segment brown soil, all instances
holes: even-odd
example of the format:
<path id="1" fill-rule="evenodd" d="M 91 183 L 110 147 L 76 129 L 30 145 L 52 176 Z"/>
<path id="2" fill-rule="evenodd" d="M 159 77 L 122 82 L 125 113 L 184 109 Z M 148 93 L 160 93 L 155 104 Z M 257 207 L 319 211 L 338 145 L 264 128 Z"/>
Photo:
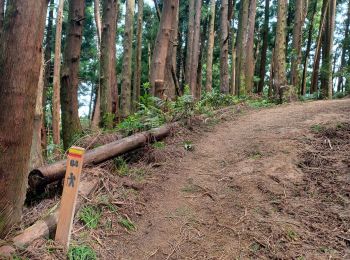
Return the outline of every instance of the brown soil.
<path id="1" fill-rule="evenodd" d="M 140 163 L 132 168 L 142 167 L 143 178 L 129 177 L 119 178 L 116 182 L 106 177 L 102 182 L 101 188 L 95 195 L 107 194 L 112 204 L 119 206 L 116 213 L 109 207 L 103 207 L 100 228 L 91 231 L 76 221 L 73 238 L 78 244 L 82 241 L 93 246 L 100 259 L 332 259 L 350 259 L 350 126 L 350 100 L 321 101 L 280 106 L 256 111 L 241 112 L 239 116 L 225 115 L 219 124 L 196 127 L 191 131 L 182 128 L 166 141 L 166 147 L 162 149 L 147 149 L 147 163 L 157 161 L 152 164 Z M 120 217 L 128 218 L 136 225 L 136 230 L 126 230 L 117 223 Z M 192 140 L 194 151 L 184 151 L 183 140 Z"/>

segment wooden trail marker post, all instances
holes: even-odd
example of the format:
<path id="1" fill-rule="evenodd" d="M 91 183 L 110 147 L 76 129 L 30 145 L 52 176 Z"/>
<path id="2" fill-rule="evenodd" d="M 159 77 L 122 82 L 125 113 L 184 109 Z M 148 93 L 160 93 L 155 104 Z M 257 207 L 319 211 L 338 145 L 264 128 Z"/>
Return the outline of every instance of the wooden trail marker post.
<path id="1" fill-rule="evenodd" d="M 64 185 L 59 213 L 59 217 L 56 231 L 55 240 L 57 242 L 64 246 L 65 250 L 67 250 L 69 246 L 74 215 L 76 202 L 78 194 L 78 191 L 83 162 L 83 158 L 85 151 L 85 149 L 78 147 L 70 147 L 68 154 L 66 172 L 64 181 Z"/>

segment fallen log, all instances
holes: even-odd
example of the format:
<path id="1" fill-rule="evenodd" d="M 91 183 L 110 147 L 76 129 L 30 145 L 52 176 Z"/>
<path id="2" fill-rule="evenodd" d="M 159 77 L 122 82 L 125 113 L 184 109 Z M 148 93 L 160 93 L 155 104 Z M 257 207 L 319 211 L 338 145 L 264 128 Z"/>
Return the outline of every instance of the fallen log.
<path id="1" fill-rule="evenodd" d="M 141 147 L 150 142 L 160 140 L 167 136 L 176 123 L 174 123 L 136 134 L 90 150 L 84 155 L 84 166 L 91 166 L 96 165 L 105 161 Z M 45 165 L 30 172 L 28 182 L 30 191 L 35 191 L 44 187 L 48 184 L 59 180 L 63 178 L 66 170 L 66 160 L 62 160 L 52 164 Z"/>
<path id="2" fill-rule="evenodd" d="M 40 238 L 48 238 L 53 237 L 55 232 L 58 220 L 59 213 L 59 209 L 56 205 L 46 217 L 37 221 L 31 226 L 27 228 L 21 233 L 10 240 L 11 245 L 0 246 L 0 256 L 8 257 L 15 252 L 16 248 L 23 249 L 29 246 L 31 243 Z M 79 195 L 76 205 L 75 214 L 83 204 L 83 198 L 88 196 L 94 191 L 98 184 L 98 180 L 86 181 L 88 180 L 84 180 L 80 182 L 79 191 Z"/>

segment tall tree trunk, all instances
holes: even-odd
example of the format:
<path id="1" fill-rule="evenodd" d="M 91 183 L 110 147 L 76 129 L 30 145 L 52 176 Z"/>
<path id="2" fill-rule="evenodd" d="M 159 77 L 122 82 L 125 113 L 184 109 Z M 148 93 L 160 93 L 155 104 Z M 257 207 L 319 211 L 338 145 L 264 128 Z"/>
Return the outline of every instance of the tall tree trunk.
<path id="1" fill-rule="evenodd" d="M 175 100 L 174 99 L 176 95 L 176 91 L 179 87 L 178 86 L 178 79 L 176 75 L 176 61 L 178 33 L 178 29 L 179 7 L 179 0 L 175 0 L 174 7 L 175 5 L 175 14 L 173 17 L 172 26 L 169 49 L 168 49 L 166 61 L 165 80 L 164 84 L 165 92 L 166 97 L 171 100 Z"/>
<path id="2" fill-rule="evenodd" d="M 94 15 L 96 27 L 98 40 L 98 45 L 100 45 L 102 36 L 102 27 L 101 23 L 100 6 L 100 0 L 94 0 Z"/>
<path id="3" fill-rule="evenodd" d="M 266 67 L 267 54 L 268 44 L 269 24 L 270 1 L 271 0 L 265 0 L 264 21 L 263 30 L 263 34 L 262 39 L 263 37 L 263 43 L 261 52 L 261 56 L 259 74 L 259 78 L 260 78 L 258 86 L 258 93 L 262 95 L 265 83 Z"/>
<path id="4" fill-rule="evenodd" d="M 282 102 L 283 98 L 283 88 L 287 86 L 286 71 L 286 62 L 285 53 L 286 43 L 285 45 L 286 37 L 286 22 L 287 0 L 278 0 L 277 22 L 276 35 L 276 39 L 274 53 L 274 84 L 273 82 L 274 88 L 275 98 Z"/>
<path id="5" fill-rule="evenodd" d="M 245 50 L 247 54 L 246 58 L 245 71 L 245 80 L 246 92 L 251 95 L 253 88 L 253 83 L 255 67 L 254 50 L 254 32 L 255 28 L 256 6 L 256 0 L 250 0 L 249 13 L 248 27 L 247 44 L 246 50 Z"/>
<path id="6" fill-rule="evenodd" d="M 102 0 L 102 34 L 101 41 L 100 76 L 100 121 L 101 119 L 100 126 L 102 127 L 109 128 L 113 128 L 112 107 L 112 93 L 113 73 L 115 73 L 115 64 L 112 63 L 113 51 L 113 46 L 115 45 L 116 31 L 116 0 Z"/>
<path id="7" fill-rule="evenodd" d="M 207 66 L 206 85 L 206 91 L 209 92 L 212 90 L 212 82 L 213 54 L 214 49 L 215 33 L 215 9 L 216 5 L 215 0 L 211 0 L 210 7 L 210 17 L 209 34 L 208 43 L 207 62 Z"/>
<path id="8" fill-rule="evenodd" d="M 186 83 L 190 84 L 191 76 L 192 64 L 191 64 L 193 52 L 193 45 L 194 33 L 195 13 L 195 4 L 196 0 L 189 0 L 188 3 L 189 1 L 188 24 L 187 43 L 186 57 L 185 72 L 185 79 Z"/>
<path id="9" fill-rule="evenodd" d="M 299 73 L 302 58 L 301 53 L 302 37 L 302 30 L 304 23 L 305 16 L 304 13 L 305 0 L 296 0 L 296 7 L 294 20 L 293 35 L 292 44 L 291 67 L 291 85 L 295 88 L 296 92 L 294 93 L 300 92 L 300 71 Z"/>
<path id="10" fill-rule="evenodd" d="M 43 96 L 44 78 L 45 63 L 44 62 L 44 55 L 42 55 L 42 60 L 40 73 L 38 82 L 38 86 L 36 96 L 36 100 L 34 117 L 33 126 L 33 133 L 31 147 L 29 167 L 30 171 L 34 169 L 43 165 L 42 149 L 41 144 L 41 130 L 43 118 L 42 101 Z"/>
<path id="11" fill-rule="evenodd" d="M 0 37 L 1 39 L 1 35 L 3 30 L 4 19 L 5 13 L 4 14 L 5 8 L 5 0 L 0 0 Z"/>
<path id="12" fill-rule="evenodd" d="M 170 43 L 172 27 L 172 23 L 176 14 L 176 4 L 179 2 L 175 0 L 170 0 L 164 2 L 159 28 L 156 41 L 154 48 L 153 55 L 151 71 L 151 76 L 152 94 L 157 97 L 164 99 L 165 97 L 165 83 L 166 60 L 169 48 L 173 48 Z"/>
<path id="13" fill-rule="evenodd" d="M 200 41 L 199 56 L 197 72 L 196 92 L 197 98 L 200 99 L 202 94 L 202 83 L 203 73 L 202 75 L 203 66 L 204 46 L 206 39 L 208 27 L 208 19 L 205 19 L 202 23 L 201 28 L 202 26 L 202 30 L 200 34 Z M 207 7 L 209 4 L 209 0 L 207 0 L 204 2 Z"/>
<path id="14" fill-rule="evenodd" d="M 121 97 L 122 95 L 121 102 L 121 116 L 124 118 L 128 116 L 131 112 L 131 78 L 132 74 L 131 70 L 132 62 L 132 50 L 133 32 L 134 14 L 135 0 L 127 0 L 126 3 L 125 26 L 124 37 L 124 53 L 122 69 L 122 76 Z"/>
<path id="15" fill-rule="evenodd" d="M 137 109 L 140 97 L 141 83 L 142 61 L 142 40 L 143 18 L 143 12 L 144 4 L 143 0 L 138 0 L 138 6 L 137 27 L 137 32 L 136 53 L 135 72 L 134 76 L 133 97 L 133 110 L 136 111 Z"/>
<path id="16" fill-rule="evenodd" d="M 40 72 L 42 53 L 42 44 L 48 0 L 13 0 L 8 3 L 6 18 L 6 26 L 1 36 L 0 49 L 0 68 L 1 72 L 0 83 L 0 151 L 0 237 L 2 238 L 11 227 L 21 220 L 22 208 L 25 198 L 27 183 L 27 177 L 33 131 L 33 124 L 38 83 Z"/>
<path id="17" fill-rule="evenodd" d="M 69 2 L 68 25 L 68 32 L 63 57 L 64 59 L 61 77 L 62 86 L 61 87 L 62 122 L 64 148 L 67 149 L 81 132 L 81 126 L 78 111 L 78 90 L 79 78 L 78 80 L 80 56 L 82 39 L 83 24 L 85 11 L 85 0 L 72 0 Z"/>
<path id="18" fill-rule="evenodd" d="M 235 88 L 236 78 L 236 51 L 235 32 L 234 26 L 235 22 L 235 10 L 236 0 L 230 0 L 229 3 L 229 22 L 231 22 L 231 26 L 232 25 L 230 38 L 231 40 L 231 71 L 230 86 L 229 93 L 234 96 L 236 87 Z"/>
<path id="19" fill-rule="evenodd" d="M 95 98 L 93 111 L 92 116 L 91 125 L 92 129 L 97 129 L 100 122 L 100 115 L 101 113 L 100 108 L 101 104 L 100 99 L 100 80 L 99 78 L 98 84 L 94 90 L 92 87 L 92 91 L 95 90 Z M 101 30 L 102 24 L 101 26 L 100 6 L 100 0 L 94 0 L 94 15 L 96 27 L 97 36 L 97 43 L 99 54 L 100 56 L 101 46 L 101 42 L 102 34 Z"/>
<path id="20" fill-rule="evenodd" d="M 349 36 L 350 16 L 350 0 L 348 3 L 347 17 L 344 26 L 345 27 L 344 32 L 344 37 L 342 43 L 341 62 L 339 70 L 339 74 L 337 86 L 337 92 L 341 92 L 343 83 L 344 75 L 343 77 L 345 67 L 346 65 L 346 57 L 348 49 L 347 46 L 349 43 Z"/>
<path id="21" fill-rule="evenodd" d="M 42 119 L 41 138 L 43 151 L 46 150 L 47 146 L 47 139 L 48 125 L 46 121 L 46 112 L 47 94 L 50 84 L 52 63 L 51 58 L 52 47 L 51 49 L 52 40 L 53 24 L 54 3 L 55 1 L 54 0 L 50 0 L 49 8 L 49 12 L 47 26 L 47 30 L 45 43 L 44 66 L 44 82 L 42 100 L 43 116 L 42 114 L 43 120 Z"/>
<path id="22" fill-rule="evenodd" d="M 329 0 L 326 15 L 325 27 L 323 39 L 322 53 L 321 86 L 321 98 L 326 98 L 331 99 L 333 94 L 333 79 L 332 72 L 333 50 L 333 44 L 335 24 L 336 0 Z"/>
<path id="23" fill-rule="evenodd" d="M 200 50 L 200 36 L 201 28 L 200 30 L 201 13 L 202 1 L 200 0 L 196 0 L 195 13 L 194 33 L 193 38 L 193 45 L 191 61 L 190 85 L 192 96 L 196 99 L 200 99 L 197 86 L 197 80 L 198 66 Z"/>
<path id="24" fill-rule="evenodd" d="M 220 47 L 220 89 L 221 93 L 228 94 L 229 92 L 229 80 L 228 59 L 228 45 L 229 34 L 228 5 L 228 0 L 222 0 L 221 3 L 221 26 Z"/>
<path id="25" fill-rule="evenodd" d="M 57 13 L 56 24 L 55 48 L 54 67 L 53 83 L 52 112 L 52 117 L 53 139 L 53 143 L 58 146 L 60 145 L 60 117 L 61 109 L 60 102 L 61 104 L 60 97 L 60 82 L 61 60 L 61 50 L 62 28 L 62 24 L 63 12 L 64 0 L 59 0 L 59 4 Z"/>
<path id="26" fill-rule="evenodd" d="M 115 26 L 112 26 L 113 30 L 111 33 L 112 40 L 111 41 L 111 46 L 112 52 L 110 57 L 111 61 L 110 60 L 111 66 L 111 79 L 112 99 L 112 113 L 117 120 L 120 116 L 119 105 L 119 93 L 117 81 L 116 60 L 116 40 L 118 27 L 119 11 L 120 3 L 119 5 L 119 0 L 115 0 L 116 2 L 115 9 L 116 7 L 116 14 L 114 24 L 115 22 Z"/>
<path id="27" fill-rule="evenodd" d="M 240 95 L 245 95 L 244 76 L 244 67 L 246 56 L 246 38 L 247 32 L 248 18 L 249 0 L 242 0 L 241 2 L 238 27 L 236 45 L 237 54 L 236 71 L 236 85 L 235 83 L 236 89 L 235 94 L 239 96 Z"/>
<path id="28" fill-rule="evenodd" d="M 318 35 L 315 52 L 314 59 L 314 63 L 313 67 L 311 83 L 310 90 L 310 94 L 317 92 L 318 88 L 319 73 L 319 69 L 321 57 L 321 44 L 323 36 L 323 32 L 325 27 L 325 21 L 326 21 L 325 17 L 328 9 L 329 3 L 330 0 L 323 0 L 321 15 L 321 20 L 320 22 Z"/>
<path id="29" fill-rule="evenodd" d="M 306 79 L 307 73 L 308 61 L 311 49 L 312 39 L 314 25 L 314 21 L 315 15 L 317 11 L 317 7 L 318 1 L 316 0 L 314 0 L 311 15 L 309 22 L 310 23 L 309 27 L 308 36 L 307 45 L 304 57 L 303 72 L 302 78 L 301 95 L 305 95 L 306 93 Z"/>

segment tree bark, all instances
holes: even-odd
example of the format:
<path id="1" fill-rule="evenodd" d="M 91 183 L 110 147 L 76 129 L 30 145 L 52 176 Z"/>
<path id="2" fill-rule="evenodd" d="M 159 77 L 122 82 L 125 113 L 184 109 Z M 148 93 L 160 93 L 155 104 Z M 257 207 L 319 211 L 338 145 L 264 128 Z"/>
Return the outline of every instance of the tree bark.
<path id="1" fill-rule="evenodd" d="M 0 0 L 0 39 L 1 37 L 1 33 L 2 35 L 4 20 L 5 14 L 4 10 L 5 12 L 5 0 Z"/>
<path id="2" fill-rule="evenodd" d="M 132 71 L 131 73 L 132 59 L 132 50 L 133 46 L 132 44 L 133 38 L 133 34 L 134 12 L 135 0 L 127 0 L 126 3 L 125 27 L 124 36 L 124 53 L 122 69 L 123 73 L 122 76 L 121 97 L 122 95 L 121 102 L 121 114 L 122 118 L 127 117 L 131 112 L 131 79 Z"/>
<path id="3" fill-rule="evenodd" d="M 285 53 L 286 43 L 285 45 L 286 37 L 286 22 L 287 0 L 278 0 L 277 22 L 276 35 L 276 39 L 274 51 L 274 83 L 273 81 L 274 88 L 274 92 L 275 98 L 282 102 L 283 100 L 283 88 L 285 88 L 287 84 L 286 73 L 286 60 Z"/>
<path id="4" fill-rule="evenodd" d="M 321 81 L 321 98 L 332 99 L 333 93 L 333 75 L 332 71 L 333 51 L 333 44 L 334 36 L 335 22 L 336 0 L 329 0 L 326 15 L 325 27 L 323 39 L 322 54 L 322 58 Z"/>
<path id="5" fill-rule="evenodd" d="M 170 43 L 172 31 L 172 23 L 176 14 L 176 5 L 177 1 L 173 0 L 165 1 L 163 7 L 161 19 L 156 41 L 154 48 L 153 55 L 151 73 L 151 81 L 152 89 L 151 91 L 154 96 L 164 99 L 165 98 L 165 83 L 166 60 L 168 53 L 170 47 L 171 49 Z"/>
<path id="6" fill-rule="evenodd" d="M 302 57 L 301 51 L 302 43 L 302 30 L 304 23 L 305 16 L 304 13 L 304 5 L 305 0 L 296 0 L 296 7 L 294 20 L 293 35 L 292 43 L 291 66 L 291 85 L 296 89 L 295 93 L 299 92 L 300 93 L 300 68 Z"/>
<path id="7" fill-rule="evenodd" d="M 220 27 L 221 25 L 220 46 L 220 92 L 226 94 L 230 93 L 229 92 L 229 80 L 228 59 L 228 45 L 229 33 L 228 28 L 229 30 L 228 9 L 228 0 L 222 0 L 221 3 L 221 20 Z"/>
<path id="8" fill-rule="evenodd" d="M 33 124 L 38 83 L 40 72 L 42 53 L 42 45 L 47 7 L 48 2 L 45 0 L 29 0 L 25 1 L 17 0 L 8 1 L 8 7 L 5 21 L 7 25 L 2 33 L 0 45 L 0 100 L 0 193 L 0 237 L 3 237 L 12 226 L 20 221 L 22 213 L 22 207 L 24 202 L 26 191 L 30 153 L 33 131 Z"/>
<path id="9" fill-rule="evenodd" d="M 190 84 L 191 92 L 192 96 L 196 99 L 199 99 L 199 92 L 197 86 L 197 80 L 198 66 L 200 50 L 200 37 L 201 27 L 200 29 L 201 13 L 202 1 L 200 0 L 196 0 L 195 11 L 195 19 L 194 28 L 193 41 L 193 45 L 191 61 L 191 67 Z"/>
<path id="10" fill-rule="evenodd" d="M 350 16 L 350 0 L 348 3 L 347 17 L 346 21 L 344 25 L 345 26 L 344 33 L 344 38 L 342 42 L 341 62 L 340 67 L 338 72 L 339 74 L 337 88 L 337 92 L 341 92 L 342 91 L 343 79 L 344 76 L 343 75 L 346 64 L 346 56 L 348 49 L 347 45 L 349 44 L 349 36 Z"/>
<path id="11" fill-rule="evenodd" d="M 249 1 L 250 0 L 242 0 L 240 9 L 237 35 L 236 46 L 237 54 L 236 52 L 237 57 L 236 68 L 236 85 L 235 83 L 236 89 L 235 94 L 239 96 L 240 95 L 245 95 L 244 76 L 244 67 L 246 56 L 246 41 L 248 17 Z"/>
<path id="12" fill-rule="evenodd" d="M 144 4 L 143 0 L 138 0 L 138 5 L 137 26 L 137 32 L 136 53 L 135 72 L 134 76 L 133 97 L 133 111 L 137 110 L 140 97 L 141 87 L 141 83 L 142 61 L 142 42 L 143 20 L 143 12 Z"/>
<path id="13" fill-rule="evenodd" d="M 212 89 L 212 81 L 213 55 L 215 39 L 215 9 L 216 5 L 215 0 L 211 0 L 210 5 L 210 17 L 209 34 L 208 43 L 207 62 L 207 66 L 206 85 L 206 91 L 211 93 Z"/>
<path id="14" fill-rule="evenodd" d="M 173 17 L 169 48 L 167 53 L 166 64 L 164 88 L 165 88 L 165 94 L 167 99 L 174 100 L 176 95 L 176 89 L 178 89 L 178 79 L 176 75 L 176 62 L 178 34 L 178 29 L 179 7 L 179 0 L 175 0 L 174 4 L 175 8 L 174 13 L 175 11 L 175 15 Z"/>
<path id="15" fill-rule="evenodd" d="M 314 0 L 313 7 L 311 15 L 309 22 L 310 24 L 309 28 L 308 35 L 307 45 L 304 57 L 303 71 L 302 80 L 301 95 L 305 95 L 306 93 L 306 77 L 307 73 L 308 61 L 311 49 L 312 39 L 313 30 L 314 26 L 314 21 L 315 15 L 317 11 L 317 7 L 318 1 L 316 0 Z"/>
<path id="16" fill-rule="evenodd" d="M 97 129 L 100 122 L 100 113 L 101 115 L 100 108 L 100 80 L 99 78 L 98 84 L 95 89 L 95 94 L 94 107 L 92 115 L 91 125 L 92 129 Z M 99 50 L 99 54 L 100 54 L 101 48 L 101 42 L 102 34 L 101 30 L 102 24 L 101 26 L 100 6 L 100 0 L 94 0 L 94 15 L 96 27 L 97 36 L 97 45 Z"/>
<path id="17" fill-rule="evenodd" d="M 269 24 L 270 1 L 271 0 L 265 0 L 264 20 L 263 31 L 263 37 L 262 35 L 263 40 L 260 63 L 259 75 L 260 81 L 259 79 L 258 89 L 257 93 L 261 94 L 263 93 L 265 82 L 266 68 L 267 54 L 268 44 Z"/>
<path id="18" fill-rule="evenodd" d="M 101 45 L 100 68 L 100 121 L 100 126 L 103 128 L 109 128 L 109 129 L 113 127 L 112 108 L 112 95 L 113 73 L 115 73 L 115 64 L 112 59 L 115 54 L 113 50 L 115 44 L 116 32 L 116 0 L 102 0 L 102 30 Z"/>
<path id="19" fill-rule="evenodd" d="M 310 94 L 317 92 L 318 88 L 319 73 L 319 69 L 321 57 L 321 44 L 323 36 L 323 33 L 325 25 L 325 17 L 328 9 L 329 3 L 330 0 L 323 0 L 321 15 L 321 20 L 320 22 L 318 35 L 315 52 L 314 59 L 314 63 L 313 67 L 311 83 L 310 90 Z"/>
<path id="20" fill-rule="evenodd" d="M 38 82 L 38 86 L 36 96 L 36 100 L 34 117 L 33 128 L 33 134 L 31 146 L 30 159 L 29 166 L 29 170 L 32 170 L 38 167 L 42 166 L 43 162 L 41 142 L 41 132 L 43 117 L 43 107 L 42 105 L 43 93 L 45 68 L 44 55 L 42 55 L 42 60 L 39 78 Z"/>
<path id="21" fill-rule="evenodd" d="M 96 27 L 98 40 L 98 45 L 100 45 L 102 36 L 102 30 L 100 10 L 100 0 L 94 0 L 94 15 Z"/>
<path id="22" fill-rule="evenodd" d="M 57 13 L 56 24 L 55 48 L 54 67 L 53 83 L 52 112 L 52 118 L 53 138 L 53 142 L 56 146 L 60 146 L 60 117 L 61 109 L 60 102 L 61 104 L 60 97 L 60 82 L 61 60 L 61 50 L 62 28 L 62 22 L 63 14 L 64 0 L 59 0 L 59 4 Z"/>
<path id="23" fill-rule="evenodd" d="M 68 25 L 68 32 L 63 56 L 64 58 L 61 80 L 62 84 L 61 91 L 62 119 L 63 140 L 64 148 L 67 150 L 74 140 L 81 132 L 81 128 L 78 110 L 78 87 L 79 81 L 78 77 L 79 73 L 79 65 L 81 49 L 83 24 L 85 11 L 85 0 L 72 0 L 69 2 Z"/>
<path id="24" fill-rule="evenodd" d="M 253 84 L 255 67 L 254 48 L 254 34 L 255 28 L 256 6 L 256 0 L 250 0 L 249 11 L 248 28 L 247 43 L 246 50 L 245 50 L 247 54 L 246 58 L 245 71 L 245 80 L 246 92 L 251 95 L 253 88 Z"/>
<path id="25" fill-rule="evenodd" d="M 42 146 L 43 150 L 46 150 L 47 146 L 47 134 L 49 126 L 48 125 L 46 121 L 46 109 L 47 97 L 47 93 L 49 89 L 51 77 L 52 74 L 51 71 L 52 66 L 51 55 L 52 48 L 51 47 L 53 35 L 52 36 L 53 28 L 53 22 L 54 4 L 55 0 L 50 0 L 49 8 L 49 12 L 47 26 L 47 30 L 45 43 L 44 66 L 44 73 L 45 71 L 44 79 L 44 83 L 42 99 L 43 115 L 42 114 L 43 119 L 42 121 L 41 136 Z"/>
<path id="26" fill-rule="evenodd" d="M 187 84 L 190 84 L 191 76 L 192 64 L 191 64 L 193 52 L 193 46 L 194 32 L 195 12 L 195 4 L 196 0 L 189 0 L 188 3 L 189 1 L 188 24 L 187 43 L 186 57 L 185 72 L 185 80 Z"/>

